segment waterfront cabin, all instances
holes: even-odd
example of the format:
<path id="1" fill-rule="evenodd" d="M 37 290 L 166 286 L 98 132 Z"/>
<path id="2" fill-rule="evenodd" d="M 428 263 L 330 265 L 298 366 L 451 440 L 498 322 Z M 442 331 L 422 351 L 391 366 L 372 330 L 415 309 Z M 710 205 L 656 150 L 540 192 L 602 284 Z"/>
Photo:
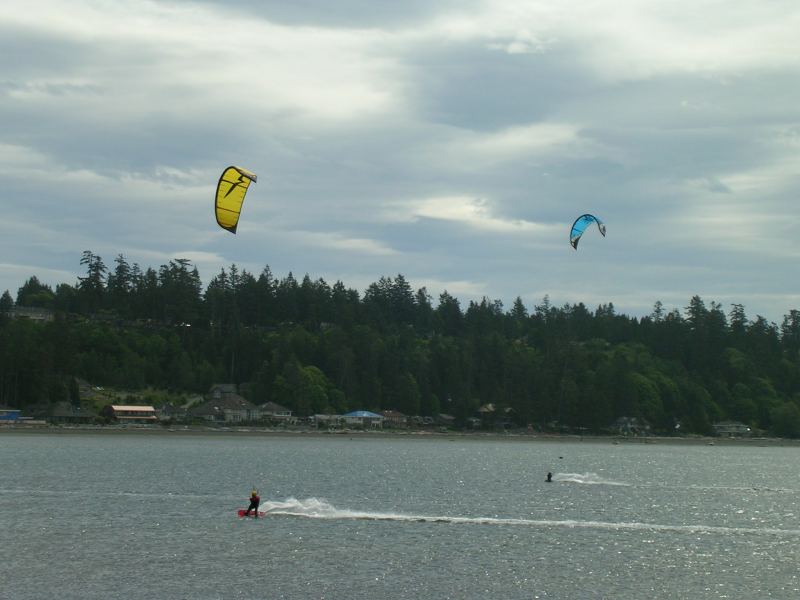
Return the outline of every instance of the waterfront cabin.
<path id="1" fill-rule="evenodd" d="M 620 435 L 631 436 L 643 436 L 650 435 L 651 427 L 649 423 L 645 419 L 636 417 L 628 417 L 624 416 L 619 418 L 612 424 L 611 428 L 612 432 Z"/>
<path id="2" fill-rule="evenodd" d="M 52 423 L 89 424 L 95 422 L 97 415 L 94 411 L 85 409 L 65 401 L 55 403 L 45 416 L 46 420 Z"/>
<path id="3" fill-rule="evenodd" d="M 384 417 L 381 415 L 373 412 L 362 410 L 354 411 L 342 415 L 342 419 L 345 424 L 349 426 L 358 426 L 374 428 L 382 428 Z"/>
<path id="4" fill-rule="evenodd" d="M 268 402 L 260 406 L 260 413 L 261 417 L 270 421 L 280 423 L 292 424 L 296 423 L 297 419 L 293 414 L 291 410 L 283 406 L 273 402 Z"/>
<path id="5" fill-rule="evenodd" d="M 102 411 L 103 416 L 107 417 L 120 423 L 150 423 L 155 422 L 159 419 L 153 406 L 137 405 L 107 405 Z"/>
<path id="6" fill-rule="evenodd" d="M 233 395 L 238 394 L 238 390 L 236 384 L 226 383 L 216 383 L 218 384 L 213 384 L 209 390 L 208 395 L 213 399 L 219 400 L 228 395 Z"/>
<path id="7" fill-rule="evenodd" d="M 330 414 L 314 414 L 309 420 L 311 424 L 318 428 L 326 428 L 330 429 L 338 427 L 342 423 L 342 418 L 340 415 Z"/>
<path id="8" fill-rule="evenodd" d="M 189 411 L 189 416 L 215 423 L 240 423 L 258 420 L 261 415 L 260 409 L 238 394 L 227 393 L 219 397 L 214 397 Z"/>
<path id="9" fill-rule="evenodd" d="M 12 408 L 0 404 L 0 424 L 11 424 L 19 422 L 21 410 Z"/>
<path id="10" fill-rule="evenodd" d="M 211 386 L 207 396 L 208 400 L 190 409 L 188 415 L 192 417 L 215 423 L 241 423 L 258 420 L 261 416 L 261 409 L 237 393 L 237 385 L 228 383 L 219 383 Z"/>
<path id="11" fill-rule="evenodd" d="M 743 423 L 736 421 L 721 421 L 713 424 L 714 435 L 722 437 L 749 437 L 752 433 L 750 427 Z"/>
<path id="12" fill-rule="evenodd" d="M 515 412 L 513 408 L 505 406 L 499 406 L 492 403 L 488 403 L 479 407 L 476 415 L 481 421 L 482 427 L 489 429 L 492 428 L 500 430 L 510 429 L 514 424 L 513 419 Z"/>
<path id="13" fill-rule="evenodd" d="M 166 403 L 157 409 L 157 414 L 160 420 L 165 421 L 185 421 L 187 417 L 188 411 L 185 406 L 178 406 L 168 403 Z"/>
<path id="14" fill-rule="evenodd" d="M 456 418 L 450 414 L 441 413 L 436 416 L 436 423 L 441 426 L 448 427 L 453 427 L 455 424 Z"/>
<path id="15" fill-rule="evenodd" d="M 393 410 L 385 410 L 380 413 L 384 420 L 384 425 L 388 427 L 400 428 L 404 428 L 408 426 L 408 417 L 399 411 Z"/>

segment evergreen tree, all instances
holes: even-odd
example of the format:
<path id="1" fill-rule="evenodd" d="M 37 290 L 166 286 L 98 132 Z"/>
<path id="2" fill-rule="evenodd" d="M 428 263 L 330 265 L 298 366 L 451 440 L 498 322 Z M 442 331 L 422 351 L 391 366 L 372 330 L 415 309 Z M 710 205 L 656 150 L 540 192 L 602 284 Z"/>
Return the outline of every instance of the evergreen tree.
<path id="1" fill-rule="evenodd" d="M 435 325 L 435 319 L 434 310 L 432 304 L 432 298 L 425 287 L 418 289 L 415 295 L 414 304 L 415 315 L 414 322 L 416 329 L 420 334 L 425 336 L 429 335 L 433 332 Z"/>
<path id="2" fill-rule="evenodd" d="M 235 265 L 220 271 L 203 290 L 197 269 L 186 259 L 174 259 L 157 270 L 130 265 L 121 254 L 106 279 L 100 258 L 87 251 L 83 263 L 88 271 L 76 287 L 59 283 L 54 292 L 33 277 L 18 292 L 18 301 L 52 303 L 57 317 L 49 323 L 0 318 L 0 403 L 24 408 L 67 399 L 76 403 L 75 376 L 100 384 L 139 390 L 149 387 L 196 393 L 219 381 L 247 384 L 242 391 L 255 401 L 275 400 L 302 415 L 357 409 L 395 408 L 411 415 L 453 414 L 462 426 L 484 405 L 492 405 L 499 420 L 547 427 L 553 420 L 576 431 L 603 431 L 620 416 L 645 418 L 657 433 L 685 432 L 711 433 L 712 422 L 733 418 L 775 435 L 796 436 L 800 395 L 800 311 L 790 310 L 779 327 L 760 316 L 751 322 L 737 303 L 726 316 L 719 304 L 692 297 L 683 315 L 656 302 L 652 314 L 637 320 L 618 313 L 612 303 L 600 304 L 593 313 L 581 302 L 554 308 L 546 296 L 530 315 L 518 296 L 507 313 L 500 301 L 485 297 L 462 310 L 459 300 L 444 291 L 435 310 L 425 287 L 413 293 L 404 276 L 382 277 L 368 288 L 364 298 L 338 280 L 333 286 L 307 275 L 299 285 L 291 274 L 279 281 L 266 266 L 257 279 Z M 125 321 L 88 318 L 101 309 L 127 317 Z M 8 291 L 0 299 L 3 315 L 15 304 Z"/>
<path id="3" fill-rule="evenodd" d="M 44 308 L 54 308 L 55 296 L 51 287 L 40 282 L 36 276 L 32 276 L 19 289 L 17 295 L 16 305 L 20 306 Z"/>
<path id="4" fill-rule="evenodd" d="M 108 275 L 106 287 L 107 293 L 107 300 L 111 308 L 123 316 L 131 316 L 130 297 L 134 287 L 133 274 L 130 266 L 123 255 L 119 254 L 115 259 L 116 266 L 113 272 Z"/>
<path id="5" fill-rule="evenodd" d="M 86 277 L 79 277 L 78 292 L 79 290 L 79 298 L 85 311 L 90 314 L 95 312 L 103 306 L 105 291 L 105 277 L 107 269 L 101 257 L 92 253 L 90 250 L 84 251 L 80 262 L 86 269 Z"/>
<path id="6" fill-rule="evenodd" d="M 14 302 L 8 290 L 5 290 L 0 298 L 0 314 L 5 314 L 9 312 L 14 306 Z"/>
<path id="7" fill-rule="evenodd" d="M 439 303 L 435 311 L 439 325 L 440 331 L 445 335 L 455 336 L 459 334 L 461 330 L 463 317 L 459 301 L 445 290 L 439 295 Z"/>
<path id="8" fill-rule="evenodd" d="M 784 318 L 781 327 L 781 341 L 784 348 L 792 359 L 796 360 L 800 358 L 800 311 L 792 309 Z"/>

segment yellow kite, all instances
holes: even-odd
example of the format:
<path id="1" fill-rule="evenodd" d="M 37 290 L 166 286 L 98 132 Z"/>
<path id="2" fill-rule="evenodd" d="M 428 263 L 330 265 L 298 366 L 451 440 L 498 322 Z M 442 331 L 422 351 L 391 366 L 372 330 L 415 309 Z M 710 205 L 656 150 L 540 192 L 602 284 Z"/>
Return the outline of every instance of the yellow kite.
<path id="1" fill-rule="evenodd" d="M 218 224 L 223 228 L 235 234 L 240 216 L 242 205 L 250 183 L 257 181 L 257 175 L 237 166 L 230 166 L 222 173 L 217 186 L 215 204 L 215 213 Z"/>

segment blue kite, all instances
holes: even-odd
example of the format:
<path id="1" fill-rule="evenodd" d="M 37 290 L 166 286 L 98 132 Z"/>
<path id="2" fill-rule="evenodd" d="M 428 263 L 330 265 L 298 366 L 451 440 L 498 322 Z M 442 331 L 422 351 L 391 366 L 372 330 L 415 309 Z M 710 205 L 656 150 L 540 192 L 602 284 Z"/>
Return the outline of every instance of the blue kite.
<path id="1" fill-rule="evenodd" d="M 573 248 L 577 250 L 578 242 L 585 231 L 592 223 L 596 223 L 601 234 L 604 236 L 606 235 L 606 228 L 603 222 L 592 214 L 583 214 L 575 220 L 572 226 L 570 234 L 570 243 Z"/>

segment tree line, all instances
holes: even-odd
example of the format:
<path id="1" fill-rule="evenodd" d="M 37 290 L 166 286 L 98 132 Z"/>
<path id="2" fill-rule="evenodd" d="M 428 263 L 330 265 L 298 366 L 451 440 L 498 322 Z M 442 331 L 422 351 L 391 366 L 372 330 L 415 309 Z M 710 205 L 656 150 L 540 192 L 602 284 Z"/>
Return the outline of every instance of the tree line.
<path id="1" fill-rule="evenodd" d="M 238 383 L 243 396 L 257 403 L 275 401 L 301 416 L 361 409 L 393 409 L 409 415 L 451 414 L 463 425 L 483 405 L 494 404 L 495 414 L 517 425 L 600 432 L 621 416 L 646 420 L 657 433 L 711 433 L 713 423 L 731 418 L 773 435 L 800 437 L 800 312 L 792 309 L 778 325 L 760 316 L 748 318 L 741 303 L 727 309 L 694 295 L 683 310 L 667 310 L 657 300 L 650 315 L 636 318 L 617 313 L 611 302 L 591 310 L 582 303 L 553 306 L 547 297 L 529 310 L 519 297 L 508 310 L 499 300 L 470 301 L 466 306 L 445 290 L 435 301 L 424 287 L 414 290 L 403 275 L 380 278 L 361 293 L 338 281 L 273 275 L 268 265 L 257 276 L 233 265 L 215 275 L 205 287 L 190 260 L 175 259 L 157 269 L 139 267 L 118 254 L 110 268 L 95 254 L 86 250 L 79 261 L 86 272 L 74 284 L 62 283 L 53 289 L 32 275 L 13 297 L 7 290 L 0 298 L 0 404 L 23 408 L 76 400 L 74 378 L 126 390 L 163 389 L 178 394 L 203 393 L 215 382 Z M 39 323 L 9 317 L 14 306 L 48 308 L 56 315 L 51 322 Z"/>

